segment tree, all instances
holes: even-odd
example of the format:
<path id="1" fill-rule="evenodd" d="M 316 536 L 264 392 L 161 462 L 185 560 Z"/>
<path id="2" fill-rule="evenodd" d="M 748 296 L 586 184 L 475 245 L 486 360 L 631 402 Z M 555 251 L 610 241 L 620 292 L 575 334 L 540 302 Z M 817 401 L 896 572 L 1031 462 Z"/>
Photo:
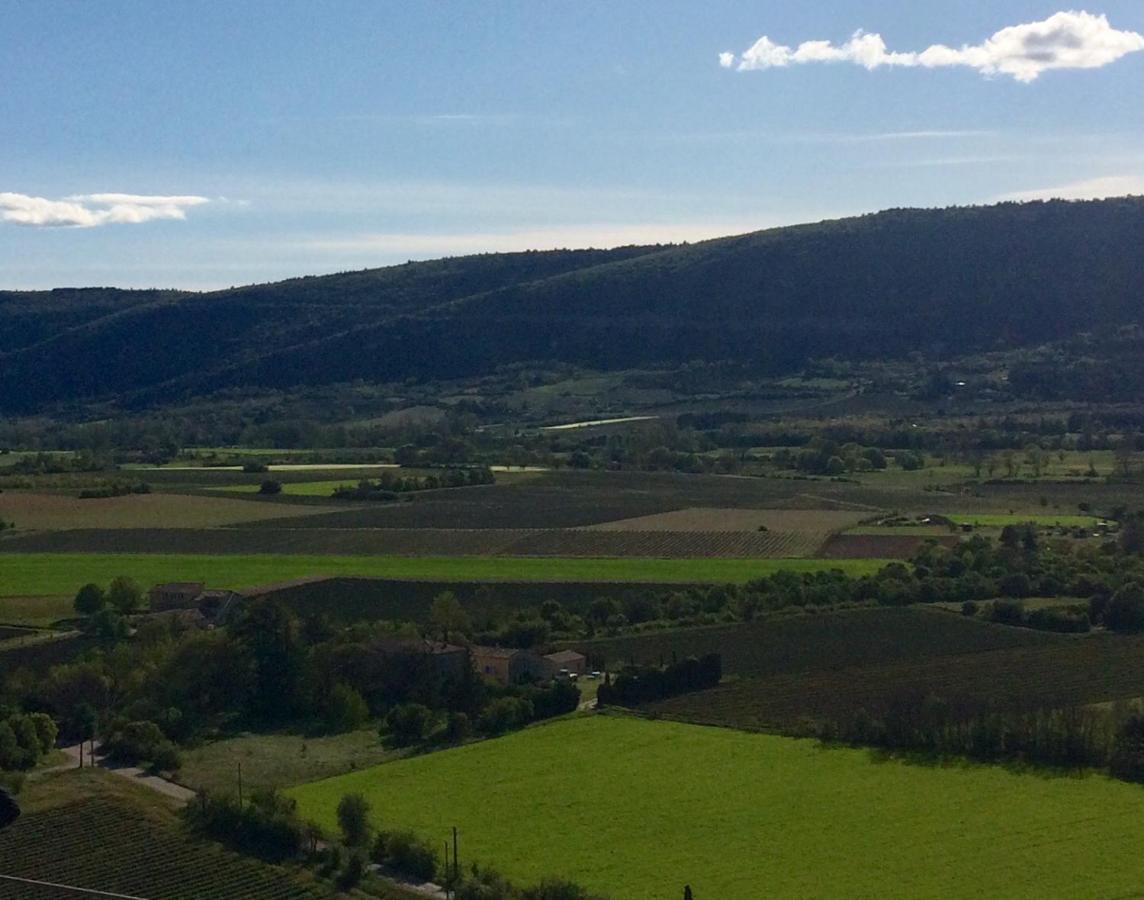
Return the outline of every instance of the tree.
<path id="1" fill-rule="evenodd" d="M 336 811 L 337 818 L 345 844 L 351 847 L 361 847 L 368 844 L 370 832 L 369 817 L 370 806 L 361 794 L 347 794 L 339 801 Z"/>
<path id="2" fill-rule="evenodd" d="M 129 630 L 126 620 L 114 608 L 104 607 L 88 618 L 85 627 L 87 633 L 104 642 L 112 643 L 122 640 L 128 636 Z"/>
<path id="3" fill-rule="evenodd" d="M 346 684 L 339 683 L 331 690 L 326 709 L 326 724 L 333 733 L 344 733 L 361 727 L 369 719 L 369 707 L 359 692 Z"/>
<path id="4" fill-rule="evenodd" d="M 75 596 L 73 603 L 73 608 L 78 615 L 85 616 L 92 616 L 103 608 L 106 601 L 105 592 L 98 584 L 89 583 L 81 587 Z"/>
<path id="5" fill-rule="evenodd" d="M 20 816 L 20 809 L 18 804 L 4 788 L 0 787 L 0 830 L 12 824 Z"/>
<path id="6" fill-rule="evenodd" d="M 107 603 L 121 615 L 130 615 L 136 612 L 142 607 L 143 593 L 137 582 L 127 576 L 119 576 L 112 580 L 106 595 Z"/>
<path id="7" fill-rule="evenodd" d="M 429 623 L 435 633 L 440 633 L 442 641 L 448 642 L 451 633 L 468 633 L 471 629 L 471 623 L 469 617 L 458 599 L 452 591 L 444 591 L 436 596 L 432 602 L 429 613 Z"/>
<path id="8" fill-rule="evenodd" d="M 1135 632 L 1144 631 L 1144 586 L 1136 582 L 1130 582 L 1124 585 L 1113 594 L 1103 612 L 1104 625 L 1111 630 L 1121 632 Z"/>
<path id="9" fill-rule="evenodd" d="M 254 669 L 253 689 L 250 696 L 252 712 L 268 721 L 280 721 L 293 715 L 300 705 L 302 673 L 304 662 L 304 649 L 301 644 L 296 621 L 284 607 L 268 598 L 250 603 L 243 614 L 231 629 L 234 638 L 248 655 Z"/>
<path id="10" fill-rule="evenodd" d="M 268 479 L 261 482 L 259 489 L 259 494 L 264 495 L 276 495 L 281 493 L 282 489 L 282 485 L 278 480 Z"/>
<path id="11" fill-rule="evenodd" d="M 385 726 L 394 744 L 402 746 L 418 743 L 426 737 L 432 718 L 432 712 L 428 707 L 417 703 L 407 703 L 393 707 L 386 717 Z"/>

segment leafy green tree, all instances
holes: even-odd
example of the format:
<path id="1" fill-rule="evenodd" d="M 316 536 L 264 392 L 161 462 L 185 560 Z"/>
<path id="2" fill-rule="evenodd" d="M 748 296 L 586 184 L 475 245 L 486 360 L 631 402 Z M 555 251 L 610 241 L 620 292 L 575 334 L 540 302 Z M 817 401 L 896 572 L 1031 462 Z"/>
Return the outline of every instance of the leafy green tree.
<path id="1" fill-rule="evenodd" d="M 392 741 L 399 746 L 406 746 L 420 742 L 427 736 L 432 718 L 432 712 L 428 707 L 417 703 L 406 703 L 394 707 L 386 716 L 385 727 Z"/>
<path id="2" fill-rule="evenodd" d="M 127 576 L 117 576 L 111 583 L 107 592 L 106 599 L 108 604 L 121 615 L 130 615 L 139 611 L 143 604 L 143 592 L 137 582 Z"/>
<path id="3" fill-rule="evenodd" d="M 85 616 L 91 616 L 98 612 L 104 607 L 106 600 L 105 593 L 102 587 L 93 583 L 88 583 L 79 589 L 73 601 L 73 608 L 78 615 Z"/>
<path id="4" fill-rule="evenodd" d="M 369 816 L 370 808 L 368 803 L 361 794 L 347 794 L 341 798 L 337 806 L 336 813 L 345 845 L 352 847 L 363 847 L 369 843 L 370 831 Z"/>
<path id="5" fill-rule="evenodd" d="M 284 607 L 272 600 L 265 599 L 252 602 L 231 628 L 233 637 L 249 657 L 254 673 L 250 702 L 253 714 L 269 721 L 280 721 L 296 714 L 301 705 L 301 690 L 305 659 L 296 621 Z"/>
<path id="6" fill-rule="evenodd" d="M 470 619 L 457 597 L 452 591 L 444 591 L 436 596 L 432 602 L 429 613 L 429 623 L 435 634 L 439 634 L 442 641 L 448 642 L 451 634 L 468 634 L 472 628 Z"/>
<path id="7" fill-rule="evenodd" d="M 354 730 L 363 726 L 369 720 L 369 707 L 359 692 L 346 684 L 338 683 L 331 691 L 326 706 L 325 722 L 332 733 L 342 733 Z"/>
<path id="8" fill-rule="evenodd" d="M 1121 632 L 1135 632 L 1144 631 L 1144 586 L 1137 582 L 1128 582 L 1113 594 L 1103 612 L 1104 625 L 1111 630 Z"/>

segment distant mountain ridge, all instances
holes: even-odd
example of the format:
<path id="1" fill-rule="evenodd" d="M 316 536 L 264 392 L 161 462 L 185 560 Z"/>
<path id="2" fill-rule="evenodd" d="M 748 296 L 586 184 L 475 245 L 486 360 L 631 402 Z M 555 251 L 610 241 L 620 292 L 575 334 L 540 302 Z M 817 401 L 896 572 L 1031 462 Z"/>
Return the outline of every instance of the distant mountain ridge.
<path id="1" fill-rule="evenodd" d="M 507 363 L 561 361 L 603 368 L 722 359 L 744 360 L 777 372 L 797 367 L 811 356 L 890 357 L 917 350 L 940 354 L 1059 340 L 1089 329 L 1141 321 L 1144 306 L 1144 197 L 1086 202 L 1051 202 L 930 210 L 904 209 L 682 245 L 469 256 L 205 293 L 98 289 L 0 293 L 0 412 L 29 412 L 61 402 L 111 397 L 141 403 L 200 395 L 224 387 L 287 387 L 348 381 L 476 375 Z"/>

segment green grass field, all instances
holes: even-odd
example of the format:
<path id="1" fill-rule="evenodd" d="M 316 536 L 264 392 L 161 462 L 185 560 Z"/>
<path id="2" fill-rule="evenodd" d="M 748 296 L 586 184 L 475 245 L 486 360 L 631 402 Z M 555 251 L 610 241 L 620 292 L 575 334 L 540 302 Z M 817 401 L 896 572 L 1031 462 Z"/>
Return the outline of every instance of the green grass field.
<path id="1" fill-rule="evenodd" d="M 1092 516 L 1048 514 L 1044 513 L 1028 514 L 951 514 L 946 517 L 959 524 L 967 524 L 984 527 L 1003 527 L 1009 525 L 1016 525 L 1032 522 L 1038 525 L 1095 528 L 1100 520 Z"/>
<path id="2" fill-rule="evenodd" d="M 380 827 L 411 827 L 438 846 L 454 824 L 459 828 L 461 861 L 489 863 L 522 882 L 560 874 L 621 900 L 679 897 L 686 882 L 700 899 L 753 900 L 759 897 L 924 897 L 1089 898 L 1135 895 L 1144 879 L 1144 859 L 1124 850 L 1144 835 L 1144 789 L 1098 776 L 1048 777 L 981 765 L 928 766 L 876 760 L 865 750 L 823 748 L 815 742 L 615 716 L 591 716 L 563 720 L 498 739 L 408 759 L 288 790 L 303 814 L 334 830 L 336 804 L 345 793 L 363 793 Z"/>
<path id="3" fill-rule="evenodd" d="M 705 559 L 462 557 L 406 557 L 358 556 L 135 554 L 8 553 L 0 555 L 0 596 L 71 596 L 86 582 L 106 583 L 118 575 L 129 575 L 146 587 L 162 581 L 203 581 L 212 586 L 239 588 L 308 576 L 335 575 L 454 581 L 612 581 L 741 583 L 785 569 L 801 572 L 837 568 L 858 575 L 876 572 L 885 562 L 880 560 L 742 559 Z"/>
<path id="4" fill-rule="evenodd" d="M 177 781 L 196 790 L 205 790 L 215 796 L 237 793 L 239 765 L 242 770 L 243 785 L 247 791 L 283 787 L 377 765 L 399 754 L 383 746 L 375 727 L 338 735 L 309 737 L 293 734 L 251 734 L 209 742 L 184 752 Z"/>

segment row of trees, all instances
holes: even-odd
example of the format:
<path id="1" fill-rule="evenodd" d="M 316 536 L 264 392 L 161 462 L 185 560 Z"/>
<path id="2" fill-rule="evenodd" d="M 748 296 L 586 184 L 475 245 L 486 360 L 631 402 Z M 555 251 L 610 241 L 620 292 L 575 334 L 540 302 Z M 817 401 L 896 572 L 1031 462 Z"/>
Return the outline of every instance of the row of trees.
<path id="1" fill-rule="evenodd" d="M 1124 780 L 1144 781 L 1144 714 L 1119 708 L 1109 711 L 1075 707 L 1026 711 L 991 708 L 985 704 L 969 702 L 954 703 L 934 695 L 901 696 L 877 711 L 859 709 L 850 715 L 818 723 L 815 734 L 825 740 L 880 747 L 898 751 L 917 751 L 940 756 L 960 756 L 987 761 L 1016 760 L 1042 765 L 1076 768 L 1087 767 L 1106 768 Z"/>
<path id="2" fill-rule="evenodd" d="M 625 667 L 614 679 L 608 678 L 599 685 L 597 699 L 600 706 L 610 705 L 637 706 L 690 692 L 716 687 L 722 678 L 722 663 L 720 654 L 708 654 L 699 658 L 691 657 L 660 667 Z"/>

